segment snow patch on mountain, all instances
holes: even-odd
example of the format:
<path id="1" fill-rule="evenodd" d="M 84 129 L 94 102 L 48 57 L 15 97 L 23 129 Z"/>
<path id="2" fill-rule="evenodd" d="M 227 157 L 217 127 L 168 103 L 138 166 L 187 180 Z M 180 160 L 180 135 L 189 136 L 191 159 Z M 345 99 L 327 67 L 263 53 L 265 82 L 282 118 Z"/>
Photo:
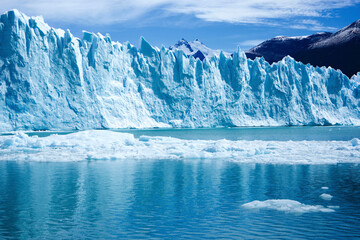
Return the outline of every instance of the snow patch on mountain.
<path id="1" fill-rule="evenodd" d="M 247 51 L 246 52 L 247 56 L 251 58 L 264 56 L 268 61 L 272 62 L 276 62 L 280 60 L 287 55 L 291 55 L 299 51 L 309 48 L 312 44 L 327 38 L 332 34 L 328 32 L 321 32 L 312 35 L 306 36 L 296 36 L 292 37 L 284 36 L 278 36 L 274 38 L 265 41 Z"/>
<path id="2" fill-rule="evenodd" d="M 211 58 L 215 56 L 219 56 L 222 51 L 220 50 L 214 50 L 209 48 L 205 45 L 198 39 L 196 39 L 193 41 L 189 42 L 183 38 L 174 45 L 169 47 L 170 50 L 176 50 L 174 49 L 182 50 L 186 56 L 193 56 L 194 58 L 198 58 L 202 61 L 205 57 L 210 58 Z M 226 56 L 230 56 L 230 54 L 226 52 L 222 53 Z"/>
<path id="3" fill-rule="evenodd" d="M 350 41 L 355 38 L 359 39 L 360 42 L 360 20 L 357 20 L 357 21 L 331 35 L 331 36 L 325 39 L 320 41 L 313 44 L 310 48 L 319 48 L 337 45 L 340 45 Z"/>

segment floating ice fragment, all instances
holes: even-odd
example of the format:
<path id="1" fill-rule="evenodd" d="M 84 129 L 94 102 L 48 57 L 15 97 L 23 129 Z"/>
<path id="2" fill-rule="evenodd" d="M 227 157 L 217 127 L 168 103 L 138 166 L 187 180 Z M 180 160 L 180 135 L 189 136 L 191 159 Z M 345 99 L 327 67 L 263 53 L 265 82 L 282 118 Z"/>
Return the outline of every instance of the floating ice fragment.
<path id="1" fill-rule="evenodd" d="M 320 195 L 320 198 L 324 199 L 322 200 L 330 201 L 333 197 L 333 196 L 329 194 L 324 193 Z"/>
<path id="2" fill-rule="evenodd" d="M 267 210 L 275 210 L 288 213 L 293 213 L 298 214 L 314 212 L 333 212 L 336 210 L 329 208 L 327 208 L 321 205 L 307 205 L 294 200 L 284 199 L 269 199 L 271 200 L 261 201 L 256 200 L 242 205 L 243 208 L 248 209 L 258 210 L 262 209 Z"/>
<path id="3" fill-rule="evenodd" d="M 360 144 L 360 140 L 357 138 L 353 138 L 351 141 L 352 146 L 359 146 Z"/>
<path id="4" fill-rule="evenodd" d="M 328 190 L 330 188 L 323 186 L 325 187 L 320 188 L 323 190 Z"/>

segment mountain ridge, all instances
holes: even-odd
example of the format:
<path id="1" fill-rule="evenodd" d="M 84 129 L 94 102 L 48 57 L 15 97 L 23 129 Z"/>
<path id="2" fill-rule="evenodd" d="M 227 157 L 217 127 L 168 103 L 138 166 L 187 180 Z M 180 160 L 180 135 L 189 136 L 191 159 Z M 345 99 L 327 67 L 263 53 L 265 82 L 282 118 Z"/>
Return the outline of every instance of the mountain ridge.
<path id="1" fill-rule="evenodd" d="M 273 38 L 263 42 L 256 46 L 246 52 L 247 57 L 254 59 L 257 57 L 264 57 L 267 61 L 271 63 L 279 61 L 285 56 L 288 55 L 292 56 L 295 60 L 303 62 L 305 64 L 309 63 L 315 66 L 321 66 L 332 67 L 340 70 L 349 77 L 357 74 L 360 70 L 360 63 L 359 59 L 360 53 L 360 19 L 334 33 L 319 33 L 307 36 L 297 37 L 291 37 Z"/>
<path id="2" fill-rule="evenodd" d="M 183 38 L 180 40 L 175 44 L 169 47 L 170 50 L 178 49 L 183 51 L 188 57 L 192 56 L 201 60 L 201 61 L 206 57 L 210 58 L 214 56 L 218 56 L 219 57 L 221 52 L 226 56 L 231 56 L 229 55 L 231 54 L 221 50 L 214 50 L 209 48 L 198 39 L 196 39 L 193 41 L 188 41 Z"/>

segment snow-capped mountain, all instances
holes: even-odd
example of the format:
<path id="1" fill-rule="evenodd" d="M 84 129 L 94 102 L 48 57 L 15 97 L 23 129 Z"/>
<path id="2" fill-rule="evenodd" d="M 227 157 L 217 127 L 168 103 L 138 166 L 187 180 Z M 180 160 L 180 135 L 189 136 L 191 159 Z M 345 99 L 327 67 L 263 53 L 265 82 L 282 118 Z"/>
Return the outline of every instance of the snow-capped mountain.
<path id="1" fill-rule="evenodd" d="M 328 32 L 325 32 L 307 36 L 290 37 L 280 36 L 276 37 L 269 40 L 265 41 L 257 46 L 254 47 L 246 52 L 247 57 L 253 59 L 256 57 L 264 57 L 267 61 L 271 63 L 279 61 L 284 57 L 288 55 L 292 56 L 291 55 L 297 52 L 302 50 L 309 49 L 311 45 L 322 40 L 327 38 L 333 34 Z"/>
<path id="2" fill-rule="evenodd" d="M 310 47 L 312 49 L 320 48 L 337 46 L 339 45 L 348 44 L 349 42 L 356 41 L 360 44 L 360 19 L 346 27 L 338 31 L 326 38 L 320 40 L 312 44 Z"/>
<path id="3" fill-rule="evenodd" d="M 316 66 L 330 66 L 336 69 L 339 69 L 349 77 L 350 77 L 360 71 L 360 61 L 358 60 L 360 55 L 360 19 L 346 27 L 334 33 L 320 33 L 308 36 L 294 37 L 277 37 L 266 41 L 253 48 L 246 52 L 247 57 L 253 59 L 261 56 L 271 63 L 279 61 L 285 56 L 289 55 L 304 63 L 309 63 Z"/>
<path id="4" fill-rule="evenodd" d="M 139 50 L 129 43 L 122 44 L 111 40 L 110 36 L 85 32 L 81 39 L 75 37 L 68 31 L 51 28 L 40 17 L 29 17 L 15 9 L 0 16 L 0 131 L 24 129 L 68 129 L 172 127 L 256 126 L 334 124 L 353 124 L 360 125 L 360 81 L 358 76 L 350 79 L 340 72 L 331 68 L 317 68 L 297 62 L 292 57 L 286 57 L 280 61 L 271 65 L 262 58 L 251 60 L 246 57 L 244 52 L 236 51 L 231 58 L 221 53 L 203 61 L 186 56 L 182 50 L 153 47 L 142 37 Z"/>
<path id="5" fill-rule="evenodd" d="M 176 49 L 181 50 L 188 56 L 192 56 L 201 60 L 203 60 L 205 57 L 210 58 L 214 56 L 219 56 L 221 51 L 222 50 L 214 50 L 209 48 L 205 45 L 198 39 L 196 39 L 193 41 L 189 42 L 185 39 L 181 39 L 174 45 L 169 47 L 170 51 Z M 226 56 L 230 56 L 230 54 L 226 52 L 222 53 Z"/>

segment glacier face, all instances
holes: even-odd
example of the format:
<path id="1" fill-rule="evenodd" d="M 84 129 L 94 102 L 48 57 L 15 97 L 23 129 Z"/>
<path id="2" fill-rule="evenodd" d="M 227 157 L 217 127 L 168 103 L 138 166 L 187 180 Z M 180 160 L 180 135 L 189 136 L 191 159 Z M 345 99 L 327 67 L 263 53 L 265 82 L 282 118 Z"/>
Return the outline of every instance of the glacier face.
<path id="1" fill-rule="evenodd" d="M 82 39 L 76 38 L 70 32 L 49 27 L 41 17 L 28 17 L 15 9 L 0 16 L 0 131 L 24 129 L 67 129 L 174 127 L 256 126 L 271 125 L 360 124 L 360 74 L 350 79 L 340 72 L 330 68 L 318 68 L 300 63 L 289 57 L 285 57 L 282 61 L 271 65 L 262 58 L 249 60 L 242 51 L 235 52 L 232 58 L 223 54 L 202 61 L 189 58 L 180 50 L 171 51 L 163 47 L 159 49 L 152 46 L 142 38 L 138 49 L 128 43 L 124 44 L 113 42 L 109 36 L 84 32 Z"/>

